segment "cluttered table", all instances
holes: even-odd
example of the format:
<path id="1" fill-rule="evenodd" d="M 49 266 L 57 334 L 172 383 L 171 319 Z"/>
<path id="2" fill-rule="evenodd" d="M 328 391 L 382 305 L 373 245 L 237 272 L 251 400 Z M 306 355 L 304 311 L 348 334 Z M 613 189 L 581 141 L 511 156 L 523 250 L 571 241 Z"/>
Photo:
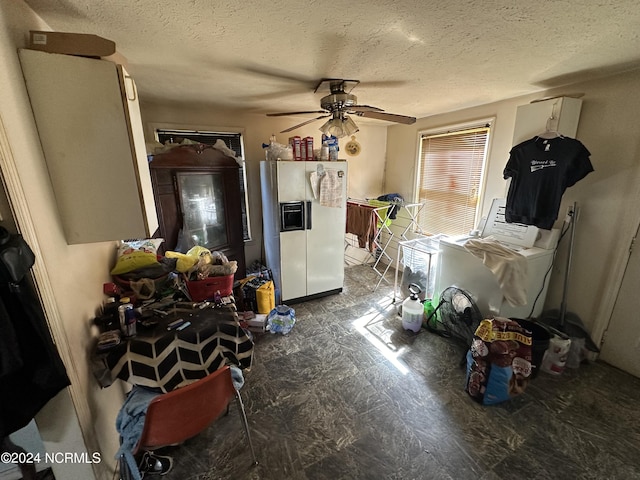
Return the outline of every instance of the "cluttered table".
<path id="1" fill-rule="evenodd" d="M 94 371 L 102 386 L 107 386 L 117 378 L 133 384 L 159 389 L 165 393 L 193 382 L 226 365 L 233 364 L 245 369 L 251 366 L 253 354 L 253 342 L 244 329 L 240 325 L 234 304 L 203 308 L 171 308 L 162 316 L 152 318 L 142 323 L 138 321 L 138 328 L 135 336 L 125 339 L 117 345 L 94 355 Z"/>
<path id="2" fill-rule="evenodd" d="M 262 265 L 252 266 L 253 275 L 236 281 L 237 262 L 228 260 L 223 253 L 196 246 L 183 253 L 170 250 L 159 256 L 158 251 L 163 239 L 123 240 L 118 247 L 115 266 L 110 271 L 113 282 L 103 283 L 104 302 L 93 322 L 98 334 L 90 358 L 92 372 L 101 387 L 108 387 L 119 379 L 134 385 L 153 388 L 166 393 L 194 382 L 227 365 L 235 365 L 242 369 L 251 368 L 253 357 L 253 338 L 251 330 L 263 332 L 266 317 L 258 319 L 254 311 L 269 312 L 275 307 L 270 272 Z"/>

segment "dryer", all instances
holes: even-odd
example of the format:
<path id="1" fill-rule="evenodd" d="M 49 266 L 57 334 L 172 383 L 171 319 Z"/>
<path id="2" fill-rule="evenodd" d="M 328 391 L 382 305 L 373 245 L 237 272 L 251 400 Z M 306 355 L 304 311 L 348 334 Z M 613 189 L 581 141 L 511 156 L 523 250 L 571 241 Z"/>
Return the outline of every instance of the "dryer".
<path id="1" fill-rule="evenodd" d="M 517 224 L 507 224 L 504 220 L 504 199 L 495 199 L 490 212 L 483 226 L 476 236 L 445 237 L 440 239 L 438 267 L 435 292 L 439 295 L 449 286 L 455 286 L 469 292 L 474 299 L 480 311 L 485 318 L 496 316 L 515 318 L 537 317 L 542 311 L 546 296 L 549 278 L 559 231 L 540 231 L 535 227 Z M 505 299 L 494 274 L 483 264 L 482 260 L 464 248 L 464 244 L 468 239 L 478 237 L 495 239 L 524 256 L 527 262 L 526 304 L 521 306 L 512 306 Z"/>

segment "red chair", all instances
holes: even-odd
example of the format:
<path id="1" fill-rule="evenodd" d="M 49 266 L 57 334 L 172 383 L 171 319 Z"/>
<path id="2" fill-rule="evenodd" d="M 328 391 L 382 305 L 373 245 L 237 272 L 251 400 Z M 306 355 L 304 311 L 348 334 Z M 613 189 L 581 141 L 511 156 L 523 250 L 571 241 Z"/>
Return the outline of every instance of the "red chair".
<path id="1" fill-rule="evenodd" d="M 153 454 L 154 450 L 161 447 L 179 444 L 195 436 L 205 429 L 224 412 L 228 410 L 231 399 L 235 396 L 255 466 L 258 464 L 251 438 L 243 402 L 240 394 L 233 385 L 230 366 L 226 366 L 189 385 L 155 397 L 148 406 L 141 436 L 133 452 L 134 456 L 143 453 L 143 464 L 140 472 L 146 469 L 149 473 L 167 473 L 173 464 L 170 458 Z"/>

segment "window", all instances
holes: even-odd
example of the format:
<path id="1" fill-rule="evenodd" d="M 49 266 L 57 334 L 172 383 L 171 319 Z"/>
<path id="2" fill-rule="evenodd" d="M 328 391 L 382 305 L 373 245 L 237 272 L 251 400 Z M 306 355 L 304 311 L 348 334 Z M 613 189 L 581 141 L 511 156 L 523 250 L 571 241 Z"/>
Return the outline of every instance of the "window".
<path id="1" fill-rule="evenodd" d="M 417 202 L 425 202 L 417 221 L 424 232 L 431 234 L 459 235 L 467 233 L 477 225 L 478 208 L 489 137 L 490 125 L 483 123 L 478 125 L 468 126 L 455 130 L 426 133 L 421 136 L 417 185 Z"/>
<path id="2" fill-rule="evenodd" d="M 242 137 L 241 133 L 227 133 L 207 131 L 168 129 L 156 129 L 156 133 L 158 141 L 163 144 L 168 141 L 172 143 L 181 143 L 185 138 L 190 140 L 209 145 L 213 145 L 219 139 L 224 141 L 228 148 L 236 152 L 236 156 L 244 159 L 244 153 Z M 240 200 L 241 204 L 243 230 L 244 240 L 247 241 L 251 240 L 246 179 L 245 170 L 244 165 L 239 171 L 240 179 L 241 196 Z"/>

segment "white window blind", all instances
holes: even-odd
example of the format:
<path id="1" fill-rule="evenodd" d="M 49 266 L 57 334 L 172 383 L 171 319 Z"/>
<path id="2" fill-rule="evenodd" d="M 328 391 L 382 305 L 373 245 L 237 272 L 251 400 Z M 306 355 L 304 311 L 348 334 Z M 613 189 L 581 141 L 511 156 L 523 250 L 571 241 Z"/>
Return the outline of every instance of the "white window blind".
<path id="1" fill-rule="evenodd" d="M 477 209 L 489 137 L 490 127 L 484 124 L 456 131 L 423 135 L 421 142 L 417 201 L 425 203 L 419 215 L 419 224 L 424 231 L 433 234 L 455 235 L 466 234 L 476 226 Z"/>

